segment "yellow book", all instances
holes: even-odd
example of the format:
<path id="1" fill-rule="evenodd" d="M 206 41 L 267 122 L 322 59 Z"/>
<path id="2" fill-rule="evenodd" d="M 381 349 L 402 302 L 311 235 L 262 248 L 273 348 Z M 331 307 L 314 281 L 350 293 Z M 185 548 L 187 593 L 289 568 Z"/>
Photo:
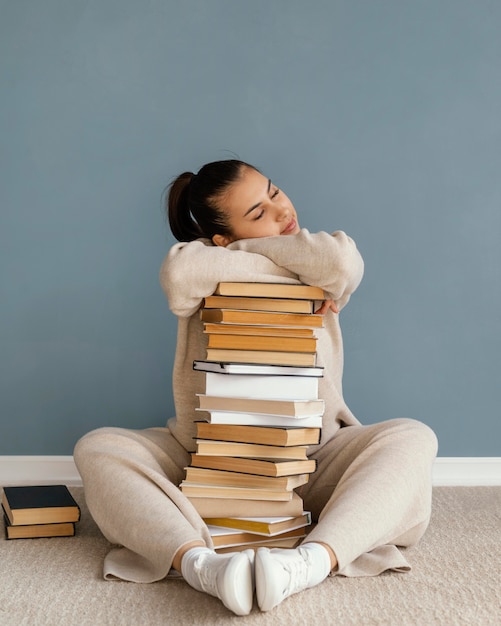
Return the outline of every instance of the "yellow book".
<path id="1" fill-rule="evenodd" d="M 188 498 L 194 507 L 202 518 L 210 518 L 218 516 L 226 518 L 246 516 L 251 509 L 258 516 L 274 517 L 279 516 L 287 516 L 296 517 L 302 515 L 303 511 L 303 500 L 293 491 L 291 500 L 287 501 L 263 500 L 253 500 L 251 506 L 248 500 L 237 499 L 211 498 Z"/>
<path id="2" fill-rule="evenodd" d="M 291 516 L 271 517 L 267 516 L 247 517 L 243 516 L 239 517 L 226 517 L 220 516 L 204 517 L 204 521 L 208 525 L 237 529 L 266 536 L 275 536 L 287 531 L 299 528 L 305 527 L 311 524 L 311 513 L 308 511 L 304 511 L 296 516 Z"/>
<path id="3" fill-rule="evenodd" d="M 322 300 L 326 299 L 326 293 L 319 287 L 302 284 L 272 283 L 236 282 L 220 282 L 214 294 L 229 296 L 263 297 L 272 298 L 285 298 L 315 300 Z"/>
<path id="4" fill-rule="evenodd" d="M 308 482 L 309 478 L 309 474 L 301 474 L 289 476 L 277 477 L 260 476 L 252 474 L 247 474 L 231 471 L 218 470 L 195 467 L 186 467 L 186 481 L 192 483 L 199 484 L 254 488 L 264 488 L 290 491 Z"/>
<path id="5" fill-rule="evenodd" d="M 197 394 L 199 401 L 199 409 L 207 411 L 227 411 L 253 413 L 275 415 L 279 415 L 298 418 L 317 415 L 322 415 L 324 411 L 324 399 L 300 400 L 268 399 L 237 397 L 214 396 L 201 394 Z"/>
<path id="6" fill-rule="evenodd" d="M 307 300 L 293 299 L 246 297 L 213 295 L 205 297 L 204 304 L 204 308 L 227 309 L 241 309 L 249 311 L 259 311 L 282 312 L 312 314 L 314 309 L 314 302 Z"/>
<path id="7" fill-rule="evenodd" d="M 320 328 L 324 325 L 324 316 L 320 314 L 310 313 L 311 314 L 299 313 L 273 312 L 249 310 L 240 310 L 228 308 L 203 308 L 200 314 L 202 321 L 211 323 L 234 324 L 273 326 Z"/>
<path id="8" fill-rule="evenodd" d="M 218 440 L 260 444 L 276 446 L 295 446 L 314 445 L 319 443 L 320 439 L 320 428 L 306 428 L 300 427 L 294 428 L 264 427 L 233 424 L 212 424 L 204 421 L 196 423 L 198 438 L 203 439 Z"/>
<path id="9" fill-rule="evenodd" d="M 292 498 L 292 491 L 257 488 L 229 487 L 195 484 L 184 481 L 180 484 L 181 491 L 188 497 L 193 498 L 222 498 L 250 500 L 290 501 Z"/>
<path id="10" fill-rule="evenodd" d="M 210 525 L 209 530 L 213 543 L 215 547 L 225 547 L 249 544 L 266 544 L 273 541 L 272 539 L 264 536 L 239 530 Z M 298 539 L 304 537 L 306 533 L 304 527 L 300 527 L 289 531 L 286 531 L 275 536 L 276 541 L 294 538 Z"/>
<path id="11" fill-rule="evenodd" d="M 316 468 L 316 462 L 314 459 L 298 460 L 287 460 L 265 459 L 245 458 L 201 455 L 196 453 L 192 453 L 191 458 L 191 465 L 195 467 L 200 467 L 209 469 L 213 469 L 276 477 L 303 474 L 310 474 L 314 472 Z"/>
<path id="12" fill-rule="evenodd" d="M 6 514 L 4 514 L 5 532 L 7 539 L 49 538 L 52 537 L 69 537 L 75 535 L 75 522 L 59 523 L 35 524 L 23 525 L 11 525 L 9 520 Z"/>
<path id="13" fill-rule="evenodd" d="M 307 459 L 307 446 L 279 446 L 249 443 L 245 442 L 233 442 L 217 440 L 205 440 L 197 439 L 196 442 L 198 454 L 210 456 L 231 456 L 245 458 L 265 458 L 278 459 L 301 460 Z"/>
<path id="14" fill-rule="evenodd" d="M 316 338 L 299 337 L 281 337 L 265 336 L 222 334 L 218 333 L 216 334 L 208 334 L 208 348 L 215 348 L 245 350 L 262 350 L 284 352 L 299 352 L 314 353 L 316 350 Z"/>
<path id="15" fill-rule="evenodd" d="M 243 363 L 248 363 L 272 365 L 285 365 L 307 367 L 314 367 L 316 363 L 316 353 L 310 353 L 287 352 L 271 351 L 249 350 L 223 349 L 208 348 L 206 356 L 208 361 Z"/>
<path id="16" fill-rule="evenodd" d="M 248 335 L 272 337 L 306 337 L 315 338 L 315 330 L 311 328 L 275 326 L 234 324 L 212 323 L 204 323 L 204 332 L 208 334 L 243 335 Z"/>
<path id="17" fill-rule="evenodd" d="M 297 547 L 303 538 L 307 535 L 304 533 L 299 537 L 279 538 L 281 537 L 265 539 L 261 538 L 263 540 L 255 542 L 229 546 L 218 548 L 220 547 L 215 548 L 215 552 L 219 554 L 231 553 L 251 549 L 256 550 L 260 547 L 275 548 L 279 548 L 284 549 Z"/>

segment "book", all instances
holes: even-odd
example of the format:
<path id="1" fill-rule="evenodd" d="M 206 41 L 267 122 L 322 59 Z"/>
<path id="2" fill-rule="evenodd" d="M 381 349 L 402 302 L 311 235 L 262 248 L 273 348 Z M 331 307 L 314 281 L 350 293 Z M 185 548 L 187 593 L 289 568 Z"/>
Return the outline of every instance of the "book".
<path id="1" fill-rule="evenodd" d="M 294 427 L 288 428 L 270 427 L 248 426 L 236 424 L 213 424 L 206 422 L 196 422 L 197 438 L 208 440 L 219 440 L 279 446 L 296 446 L 315 445 L 319 443 L 320 439 L 320 428 L 312 428 Z"/>
<path id="2" fill-rule="evenodd" d="M 312 313 L 291 313 L 271 312 L 217 308 L 202 308 L 200 313 L 201 321 L 206 322 L 228 324 L 261 325 L 295 327 L 322 328 L 324 324 L 323 315 Z"/>
<path id="3" fill-rule="evenodd" d="M 273 283 L 235 282 L 221 282 L 216 289 L 215 294 L 229 296 L 240 296 L 274 298 L 286 298 L 316 300 L 325 300 L 327 296 L 322 288 L 303 284 Z"/>
<path id="4" fill-rule="evenodd" d="M 221 440 L 206 440 L 196 439 L 197 450 L 197 454 L 209 456 L 228 456 L 246 458 L 301 460 L 307 459 L 307 446 L 279 446 L 264 444 L 258 444 L 243 442 L 232 442 Z"/>
<path id="5" fill-rule="evenodd" d="M 291 491 L 309 481 L 309 474 L 301 474 L 289 476 L 277 477 L 260 476 L 231 471 L 218 470 L 195 467 L 186 467 L 185 481 L 198 484 L 240 487 L 270 488 L 268 489 Z"/>
<path id="6" fill-rule="evenodd" d="M 324 400 L 320 399 L 306 400 L 295 400 L 249 398 L 239 397 L 212 396 L 204 394 L 197 394 L 199 401 L 199 409 L 204 410 L 227 411 L 255 413 L 270 415 L 280 415 L 297 418 L 318 415 L 322 415 L 324 411 Z"/>
<path id="7" fill-rule="evenodd" d="M 269 351 L 247 350 L 226 349 L 216 348 L 208 348 L 206 356 L 207 360 L 216 361 L 230 361 L 246 363 L 257 363 L 271 365 L 289 365 L 309 367 L 315 366 L 316 362 L 316 353 L 308 353 Z"/>
<path id="8" fill-rule="evenodd" d="M 205 395 L 228 397 L 226 396 L 267 399 L 294 399 L 309 400 L 318 398 L 318 378 L 295 376 L 275 376 L 233 375 L 220 374 L 206 371 L 205 378 Z"/>
<path id="9" fill-rule="evenodd" d="M 203 414 L 206 415 L 205 421 L 212 424 L 227 424 L 270 427 L 295 427 L 299 426 L 303 427 L 322 428 L 322 415 L 300 418 L 249 413 L 225 411 L 210 411 Z"/>
<path id="10" fill-rule="evenodd" d="M 15 526 L 20 525 L 45 524 L 67 522 L 77 522 L 80 518 L 80 508 L 65 485 L 45 485 L 41 486 L 22 486 L 4 487 L 2 499 L 2 505 L 11 525 Z"/>
<path id="11" fill-rule="evenodd" d="M 215 548 L 219 548 L 257 543 L 264 544 L 268 542 L 272 542 L 274 538 L 256 534 L 245 531 L 217 526 L 209 525 L 208 528 Z M 283 532 L 275 536 L 275 539 L 285 539 L 296 538 L 296 540 L 305 536 L 306 534 L 303 526 L 295 529 Z"/>
<path id="12" fill-rule="evenodd" d="M 254 542 L 251 544 L 245 544 L 225 547 L 215 548 L 215 552 L 220 554 L 237 552 L 249 549 L 257 550 L 259 547 L 276 548 L 280 548 L 284 549 L 297 547 L 301 542 L 302 537 L 278 538 L 263 539 L 260 541 Z"/>
<path id="13" fill-rule="evenodd" d="M 255 364 L 226 361 L 219 361 L 195 360 L 193 363 L 193 369 L 199 371 L 211 372 L 228 375 L 238 375 L 269 376 L 287 376 L 310 377 L 320 378 L 323 377 L 324 368 L 320 366 L 314 367 L 304 367 L 285 365 Z"/>
<path id="14" fill-rule="evenodd" d="M 206 440 L 196 439 L 197 450 L 197 454 L 204 456 L 227 456 L 243 458 L 251 458 L 281 460 L 307 460 L 307 446 L 278 446 L 263 444 L 256 444 L 244 442 L 230 442 L 222 440 Z"/>
<path id="15" fill-rule="evenodd" d="M 300 337 L 282 337 L 247 335 L 219 334 L 208 334 L 208 348 L 214 348 L 242 350 L 279 351 L 277 352 L 297 352 L 314 353 L 316 350 L 316 338 Z"/>
<path id="16" fill-rule="evenodd" d="M 247 500 L 235 499 L 211 498 L 188 498 L 194 507 L 202 518 L 210 518 L 218 516 L 225 518 L 246 516 L 251 512 L 257 516 L 273 517 L 278 516 L 288 516 L 297 517 L 303 514 L 303 500 L 293 491 L 292 499 L 288 501 L 260 500 L 254 500 L 251 502 Z"/>
<path id="17" fill-rule="evenodd" d="M 313 314 L 314 308 L 314 302 L 309 300 L 249 297 L 212 295 L 205 298 L 203 308 L 208 309 L 233 309 L 251 311 L 266 311 L 271 312 L 294 313 Z"/>
<path id="18" fill-rule="evenodd" d="M 316 468 L 316 462 L 314 459 L 296 460 L 287 460 L 244 458 L 201 455 L 197 453 L 191 453 L 191 465 L 195 467 L 200 467 L 208 469 L 214 469 L 266 476 L 285 476 L 299 474 L 309 474 L 314 472 Z"/>
<path id="19" fill-rule="evenodd" d="M 238 324 L 204 323 L 204 333 L 211 334 L 246 335 L 280 337 L 295 337 L 316 338 L 315 329 L 311 328 L 303 328 L 297 327 L 248 325 Z"/>
<path id="20" fill-rule="evenodd" d="M 259 500 L 290 501 L 292 498 L 293 491 L 246 487 L 232 487 L 212 485 L 195 484 L 184 481 L 180 484 L 181 491 L 188 497 L 193 498 L 215 498 L 251 500 Z"/>
<path id="21" fill-rule="evenodd" d="M 4 511 L 5 535 L 7 539 L 49 538 L 52 537 L 67 537 L 75 535 L 75 523 L 71 522 L 61 523 L 37 524 L 23 525 L 13 526 Z"/>
<path id="22" fill-rule="evenodd" d="M 299 528 L 305 527 L 311 524 L 311 512 L 307 511 L 303 511 L 295 516 L 259 516 L 255 517 L 251 516 L 247 517 L 243 516 L 228 517 L 220 516 L 204 517 L 204 522 L 208 525 L 237 529 L 265 536 L 275 536 L 287 531 Z"/>

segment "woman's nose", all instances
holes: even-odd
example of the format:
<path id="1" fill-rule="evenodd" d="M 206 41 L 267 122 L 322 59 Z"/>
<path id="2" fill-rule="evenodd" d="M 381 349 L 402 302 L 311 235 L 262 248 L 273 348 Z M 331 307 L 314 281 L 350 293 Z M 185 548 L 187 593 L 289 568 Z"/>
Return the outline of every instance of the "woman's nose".
<path id="1" fill-rule="evenodd" d="M 288 219 L 289 215 L 289 208 L 286 206 L 280 206 L 278 207 L 277 208 L 277 218 L 280 222 L 281 221 Z"/>

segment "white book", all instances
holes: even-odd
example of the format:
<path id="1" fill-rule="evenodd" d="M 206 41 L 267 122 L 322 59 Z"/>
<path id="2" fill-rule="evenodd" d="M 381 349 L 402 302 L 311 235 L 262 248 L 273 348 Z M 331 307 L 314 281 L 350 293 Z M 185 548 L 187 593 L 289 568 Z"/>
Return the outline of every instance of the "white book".
<path id="1" fill-rule="evenodd" d="M 268 415 L 238 412 L 222 411 L 208 411 L 209 417 L 204 419 L 210 423 L 219 424 L 233 424 L 278 427 L 301 427 L 322 428 L 322 415 L 311 416 L 307 417 L 287 417 L 279 415 Z"/>
<path id="2" fill-rule="evenodd" d="M 310 400 L 318 398 L 318 378 L 297 376 L 279 376 L 229 375 L 210 372 L 206 372 L 206 394 L 216 396 L 273 399 L 287 399 Z"/>
<path id="3" fill-rule="evenodd" d="M 245 363 L 195 360 L 192 368 L 198 371 L 212 372 L 230 375 L 238 374 L 268 376 L 291 376 L 314 377 L 318 378 L 323 377 L 324 368 L 320 366 L 308 367 L 285 365 L 276 365 Z"/>
<path id="4" fill-rule="evenodd" d="M 324 410 L 324 400 L 320 399 L 309 400 L 289 399 L 275 399 L 251 398 L 228 396 L 211 396 L 203 394 L 197 394 L 199 402 L 199 408 L 206 410 L 241 412 L 258 413 L 268 415 L 279 415 L 298 418 L 323 414 Z"/>

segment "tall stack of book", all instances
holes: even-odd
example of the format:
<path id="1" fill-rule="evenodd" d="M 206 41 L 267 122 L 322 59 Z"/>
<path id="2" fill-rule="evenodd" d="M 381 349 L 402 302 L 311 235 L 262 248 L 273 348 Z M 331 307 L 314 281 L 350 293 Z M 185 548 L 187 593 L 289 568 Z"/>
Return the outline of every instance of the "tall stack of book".
<path id="1" fill-rule="evenodd" d="M 318 396 L 318 382 L 324 370 L 316 364 L 316 329 L 323 326 L 323 316 L 315 314 L 315 302 L 325 298 L 323 290 L 305 285 L 249 283 L 220 283 L 215 294 L 206 299 L 200 314 L 208 340 L 206 360 L 194 362 L 193 368 L 205 373 L 206 391 L 198 397 L 202 420 L 197 423 L 197 447 L 180 488 L 207 523 L 217 551 L 230 551 L 263 545 L 293 547 L 304 536 L 312 518 L 295 489 L 307 483 L 317 464 L 307 457 L 307 447 L 319 443 L 324 403 Z"/>
<path id="2" fill-rule="evenodd" d="M 4 487 L 2 498 L 6 539 L 57 537 L 73 536 L 75 532 L 75 524 L 80 518 L 80 508 L 68 489 L 65 485 L 42 485 L 38 486 L 16 486 Z"/>

